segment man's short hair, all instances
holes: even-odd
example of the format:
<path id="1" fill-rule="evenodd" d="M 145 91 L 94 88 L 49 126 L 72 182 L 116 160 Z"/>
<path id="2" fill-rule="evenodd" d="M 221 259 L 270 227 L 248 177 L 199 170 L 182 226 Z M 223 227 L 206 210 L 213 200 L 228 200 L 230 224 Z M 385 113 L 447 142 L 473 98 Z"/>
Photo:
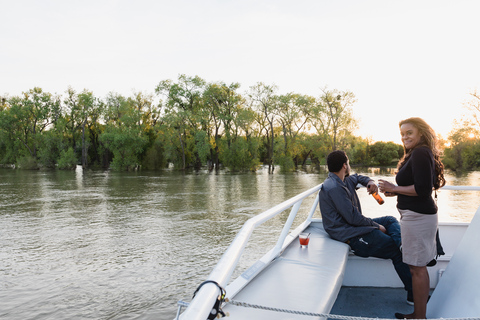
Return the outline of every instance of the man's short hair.
<path id="1" fill-rule="evenodd" d="M 343 165 L 344 164 L 348 162 L 348 158 L 345 152 L 341 150 L 337 150 L 332 152 L 327 156 L 327 164 L 329 172 L 338 172 L 342 169 Z"/>

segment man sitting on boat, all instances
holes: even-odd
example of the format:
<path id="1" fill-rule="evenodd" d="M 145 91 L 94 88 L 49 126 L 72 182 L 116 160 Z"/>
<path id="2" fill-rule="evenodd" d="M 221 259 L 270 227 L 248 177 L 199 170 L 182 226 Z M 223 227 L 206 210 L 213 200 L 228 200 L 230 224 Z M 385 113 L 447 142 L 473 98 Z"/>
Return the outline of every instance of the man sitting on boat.
<path id="1" fill-rule="evenodd" d="M 329 174 L 323 184 L 319 194 L 319 202 L 324 228 L 333 239 L 347 243 L 356 255 L 362 257 L 373 257 L 385 259 L 391 259 L 395 269 L 402 282 L 407 293 L 407 303 L 413 305 L 412 280 L 408 265 L 402 262 L 400 224 L 394 216 L 387 216 L 371 219 L 363 215 L 356 190 L 358 184 L 365 186 L 370 194 L 378 191 L 378 187 L 373 180 L 366 176 L 356 174 L 350 175 L 349 159 L 344 151 L 337 150 L 330 153 L 327 157 L 327 163 Z"/>

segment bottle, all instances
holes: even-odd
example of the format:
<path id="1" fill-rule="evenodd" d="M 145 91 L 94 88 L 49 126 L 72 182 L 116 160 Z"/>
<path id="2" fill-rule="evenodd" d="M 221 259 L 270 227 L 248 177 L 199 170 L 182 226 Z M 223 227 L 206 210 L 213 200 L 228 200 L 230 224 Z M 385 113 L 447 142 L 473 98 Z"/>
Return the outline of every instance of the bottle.
<path id="1" fill-rule="evenodd" d="M 380 195 L 376 192 L 375 192 L 373 193 L 372 194 L 372 195 L 381 206 L 384 202 L 384 201 Z"/>

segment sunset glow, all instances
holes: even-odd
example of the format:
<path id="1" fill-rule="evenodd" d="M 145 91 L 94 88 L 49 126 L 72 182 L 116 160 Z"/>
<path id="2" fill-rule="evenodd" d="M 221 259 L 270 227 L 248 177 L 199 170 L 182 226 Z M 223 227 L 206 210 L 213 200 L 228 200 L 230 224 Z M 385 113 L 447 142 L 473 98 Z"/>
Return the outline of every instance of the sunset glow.
<path id="1" fill-rule="evenodd" d="M 460 119 L 465 112 L 463 105 L 472 90 L 480 88 L 480 51 L 478 40 L 480 2 L 468 1 L 355 1 L 233 1 L 92 1 L 71 2 L 58 0 L 42 1 L 27 0 L 23 1 L 3 1 L 0 5 L 2 16 L 0 22 L 2 45 L 0 52 L 0 95 L 18 95 L 34 87 L 41 87 L 44 91 L 61 94 L 71 85 L 77 92 L 86 88 L 101 98 L 113 91 L 129 97 L 134 90 L 152 93 L 159 81 L 177 78 L 179 74 L 197 75 L 209 82 L 240 82 L 242 93 L 258 82 L 278 85 L 279 94 L 292 92 L 319 97 L 323 87 L 353 92 L 357 99 L 352 111 L 359 122 L 358 135 L 376 140 L 400 142 L 398 121 L 413 116 L 423 117 L 443 138 L 451 131 L 453 120 Z"/>

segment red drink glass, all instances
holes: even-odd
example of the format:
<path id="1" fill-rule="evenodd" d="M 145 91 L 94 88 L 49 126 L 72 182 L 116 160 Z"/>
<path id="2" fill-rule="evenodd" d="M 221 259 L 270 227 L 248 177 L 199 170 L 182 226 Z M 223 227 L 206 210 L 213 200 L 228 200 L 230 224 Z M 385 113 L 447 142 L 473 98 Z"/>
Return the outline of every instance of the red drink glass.
<path id="1" fill-rule="evenodd" d="M 308 246 L 309 241 L 310 233 L 301 233 L 299 236 L 299 240 L 301 247 L 305 247 Z"/>

